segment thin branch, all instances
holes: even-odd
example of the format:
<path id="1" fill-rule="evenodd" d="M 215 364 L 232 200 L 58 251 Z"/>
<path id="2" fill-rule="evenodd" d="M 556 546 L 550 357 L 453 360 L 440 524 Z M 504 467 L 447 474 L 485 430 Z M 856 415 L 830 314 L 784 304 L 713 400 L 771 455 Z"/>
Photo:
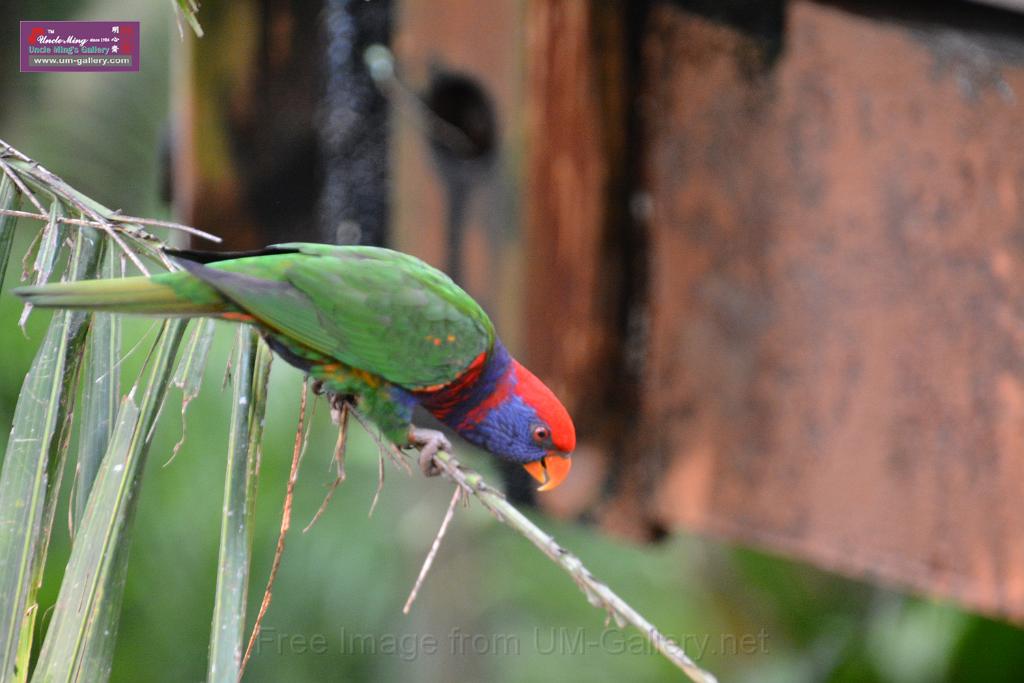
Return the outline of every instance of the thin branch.
<path id="1" fill-rule="evenodd" d="M 144 275 L 150 275 L 149 271 L 140 259 L 127 245 L 109 220 L 99 212 L 111 213 L 108 209 L 79 193 L 58 176 L 0 139 L 0 157 L 16 157 L 12 162 L 0 161 L 5 171 L 13 177 L 20 173 L 25 175 L 29 182 L 43 188 L 55 198 L 84 215 L 90 215 L 116 244 Z M 47 213 L 37 202 L 33 201 L 40 213 Z M 28 196 L 33 199 L 32 195 L 29 191 Z"/>
<path id="2" fill-rule="evenodd" d="M 339 432 L 334 452 L 334 463 L 336 467 L 337 477 L 339 481 L 344 481 L 346 477 L 345 464 L 345 458 L 347 450 L 348 432 L 348 417 L 350 409 L 350 404 L 346 402 L 340 412 Z"/>
<path id="3" fill-rule="evenodd" d="M 434 457 L 437 467 L 464 491 L 473 496 L 500 521 L 527 539 L 570 576 L 592 605 L 603 609 L 620 627 L 629 624 L 637 628 L 657 650 L 696 683 L 716 683 L 717 679 L 694 662 L 675 641 L 666 636 L 616 593 L 592 574 L 577 556 L 558 544 L 553 537 L 538 527 L 509 502 L 500 492 L 486 483 L 478 472 L 463 467 L 449 452 L 439 451 Z M 366 427 L 366 422 L 354 408 L 351 413 Z"/>
<path id="4" fill-rule="evenodd" d="M 180 266 L 170 260 L 166 253 L 158 246 L 150 245 L 147 240 L 141 239 L 133 235 L 134 239 L 152 252 L 166 269 L 171 272 L 181 269 Z"/>
<path id="5" fill-rule="evenodd" d="M 347 445 L 348 415 L 351 405 L 346 401 L 340 410 L 339 425 L 339 433 L 332 461 L 336 468 L 336 476 L 333 482 L 329 485 L 329 489 L 320 506 L 311 520 L 303 530 L 304 535 L 312 528 L 325 511 L 338 487 L 345 481 L 346 477 L 344 462 Z"/>
<path id="6" fill-rule="evenodd" d="M 151 225 L 157 227 L 163 227 L 187 233 L 217 243 L 223 242 L 221 238 L 191 226 L 169 221 L 128 216 L 116 212 L 110 216 L 111 223 L 117 228 L 133 233 L 137 232 L 132 229 L 131 225 Z M 0 209 L 0 215 L 5 215 L 22 218 L 28 218 L 43 221 L 50 219 L 45 214 L 19 210 L 5 209 Z M 95 220 L 60 217 L 58 221 L 65 224 L 103 229 L 107 224 Z"/>
<path id="7" fill-rule="evenodd" d="M 215 243 L 220 243 L 223 241 L 221 237 L 194 227 L 171 221 L 139 217 L 124 215 L 119 212 L 115 212 L 110 218 L 114 221 L 130 224 L 149 225 L 159 227 L 163 227 L 187 233 Z"/>
<path id="8" fill-rule="evenodd" d="M 270 573 L 259 611 L 253 627 L 239 671 L 239 681 L 244 671 L 260 632 L 262 621 L 270 605 L 273 585 L 279 570 L 285 546 L 285 539 L 290 526 L 294 491 L 298 476 L 299 466 L 307 432 L 304 426 L 309 381 L 307 377 L 302 386 L 298 421 L 290 471 L 283 508 L 280 530 Z"/>
<path id="9" fill-rule="evenodd" d="M 383 488 L 385 477 L 384 457 L 382 453 L 378 453 L 378 483 L 368 513 L 368 518 L 372 516 Z"/>
<path id="10" fill-rule="evenodd" d="M 48 221 L 48 216 L 46 210 L 35 196 L 35 195 L 23 182 L 9 165 L 5 163 L 0 158 L 0 166 L 6 175 L 11 179 L 22 194 L 28 197 L 30 201 L 36 208 L 39 212 L 40 220 Z"/>
<path id="11" fill-rule="evenodd" d="M 419 574 L 403 608 L 403 614 L 408 614 L 429 571 L 440 547 L 441 542 L 454 515 L 455 507 L 460 497 L 466 495 L 464 489 L 457 485 L 454 489 L 453 494 L 442 522 L 423 564 Z"/>

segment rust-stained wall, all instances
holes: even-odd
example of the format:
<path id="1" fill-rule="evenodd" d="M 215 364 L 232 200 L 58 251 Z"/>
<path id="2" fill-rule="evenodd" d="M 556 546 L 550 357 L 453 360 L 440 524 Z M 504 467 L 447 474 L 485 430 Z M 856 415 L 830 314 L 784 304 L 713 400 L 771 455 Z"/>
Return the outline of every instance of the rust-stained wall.
<path id="1" fill-rule="evenodd" d="M 628 299 L 630 274 L 628 214 L 630 174 L 628 140 L 632 96 L 627 39 L 629 13 L 623 3 L 564 0 L 533 0 L 527 3 L 525 59 L 526 93 L 525 245 L 529 276 L 526 281 L 525 339 L 522 350 L 532 369 L 552 387 L 573 415 L 581 438 L 573 474 L 560 495 L 543 497 L 545 506 L 562 514 L 578 514 L 591 504 L 607 479 L 609 465 L 636 399 L 623 373 L 625 340 L 623 318 Z"/>
<path id="2" fill-rule="evenodd" d="M 859 16 L 830 6 L 792 1 L 787 14 L 786 48 L 773 66 L 760 64 L 757 43 L 729 28 L 663 5 L 653 12 L 644 44 L 646 189 L 650 197 L 650 340 L 643 406 L 644 448 L 663 463 L 623 496 L 643 496 L 647 516 L 658 525 L 709 532 L 779 549 L 845 572 L 888 580 L 953 597 L 977 608 L 1024 619 L 1024 195 L 1024 65 L 1021 40 L 1006 45 L 950 30 Z"/>

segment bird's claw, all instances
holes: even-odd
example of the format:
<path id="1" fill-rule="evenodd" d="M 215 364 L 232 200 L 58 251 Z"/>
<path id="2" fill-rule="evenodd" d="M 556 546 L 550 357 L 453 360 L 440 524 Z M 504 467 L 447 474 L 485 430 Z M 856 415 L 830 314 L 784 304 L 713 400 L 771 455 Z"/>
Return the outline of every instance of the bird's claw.
<path id="1" fill-rule="evenodd" d="M 418 461 L 419 467 L 425 476 L 430 477 L 439 475 L 442 471 L 436 462 L 434 457 L 439 450 L 451 451 L 451 444 L 445 435 L 441 431 L 412 427 L 409 432 L 409 442 L 420 450 Z"/>
<path id="2" fill-rule="evenodd" d="M 429 452 L 425 449 L 420 452 L 418 459 L 418 464 L 424 476 L 429 477 L 437 476 L 441 474 L 441 470 L 435 462 L 434 458 L 437 448 L 433 452 Z"/>

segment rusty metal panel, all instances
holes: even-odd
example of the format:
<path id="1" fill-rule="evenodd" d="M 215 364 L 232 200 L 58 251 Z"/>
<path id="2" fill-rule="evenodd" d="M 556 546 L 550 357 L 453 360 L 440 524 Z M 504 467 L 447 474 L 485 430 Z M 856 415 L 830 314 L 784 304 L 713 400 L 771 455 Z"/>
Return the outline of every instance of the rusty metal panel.
<path id="1" fill-rule="evenodd" d="M 668 4 L 654 6 L 643 45 L 645 184 L 650 200 L 649 339 L 638 447 L 648 452 L 647 469 L 612 505 L 643 509 L 648 524 L 702 531 L 779 550 L 846 573 L 881 580 L 956 599 L 980 610 L 1024 621 L 1024 108 L 1024 43 L 849 13 L 840 8 L 799 1 L 787 5 L 785 50 L 772 62 L 757 40 Z"/>

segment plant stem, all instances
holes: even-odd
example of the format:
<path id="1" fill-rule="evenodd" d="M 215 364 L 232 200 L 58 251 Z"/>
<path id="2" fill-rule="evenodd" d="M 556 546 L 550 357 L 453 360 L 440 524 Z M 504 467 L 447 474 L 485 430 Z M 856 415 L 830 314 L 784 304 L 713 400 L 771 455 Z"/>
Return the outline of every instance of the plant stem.
<path id="1" fill-rule="evenodd" d="M 549 534 L 537 526 L 507 500 L 501 492 L 487 484 L 479 473 L 462 466 L 451 453 L 440 451 L 433 457 L 437 466 L 465 492 L 472 495 L 501 522 L 526 538 L 556 564 L 568 573 L 593 606 L 604 609 L 620 628 L 630 623 L 639 630 L 660 653 L 678 667 L 695 683 L 717 683 L 715 676 L 697 665 L 684 651 L 680 645 L 662 633 L 635 609 L 588 570 L 579 557 L 564 548 Z M 358 411 L 352 408 L 351 413 L 376 440 L 378 436 L 365 417 Z M 387 446 L 378 441 L 378 445 L 383 448 Z"/>

